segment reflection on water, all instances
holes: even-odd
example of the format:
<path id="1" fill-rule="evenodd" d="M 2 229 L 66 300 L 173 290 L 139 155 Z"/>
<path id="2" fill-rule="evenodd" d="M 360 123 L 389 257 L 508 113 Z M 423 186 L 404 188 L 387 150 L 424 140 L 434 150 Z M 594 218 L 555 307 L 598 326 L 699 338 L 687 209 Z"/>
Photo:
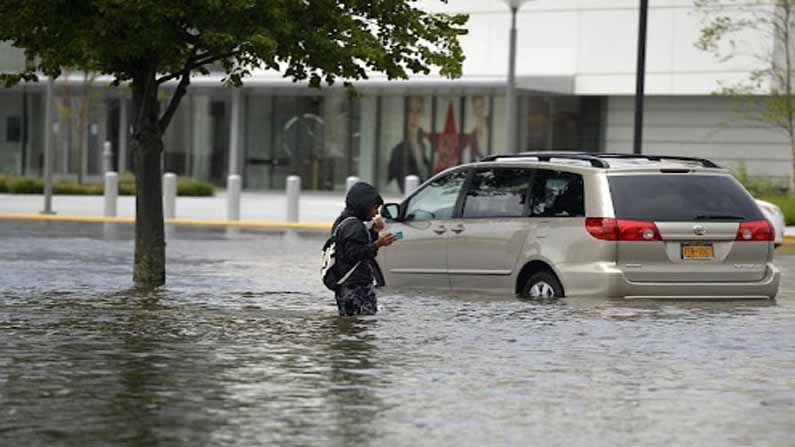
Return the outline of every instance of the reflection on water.
<path id="1" fill-rule="evenodd" d="M 570 299 L 536 304 L 511 297 L 387 291 L 380 298 L 380 315 L 361 318 L 337 318 L 333 298 L 317 281 L 317 256 L 323 235 L 177 227 L 169 230 L 168 287 L 146 294 L 131 289 L 131 226 L 0 223 L 0 441 L 0 445 L 122 445 L 126 446 L 263 445 L 665 445 L 792 445 L 795 433 L 795 294 L 791 278 L 795 257 L 780 257 L 785 282 L 778 301 L 679 302 Z"/>

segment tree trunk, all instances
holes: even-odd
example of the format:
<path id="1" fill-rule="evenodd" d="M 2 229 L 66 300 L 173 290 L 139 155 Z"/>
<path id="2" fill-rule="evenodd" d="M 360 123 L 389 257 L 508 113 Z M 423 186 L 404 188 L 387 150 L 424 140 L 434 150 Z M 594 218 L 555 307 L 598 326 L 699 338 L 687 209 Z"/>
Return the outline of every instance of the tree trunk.
<path id="1" fill-rule="evenodd" d="M 795 142 L 791 137 L 790 141 L 792 157 L 793 157 L 792 166 L 792 171 L 790 177 L 790 181 L 789 190 L 790 194 L 795 194 Z"/>
<path id="2" fill-rule="evenodd" d="M 158 122 L 159 112 L 156 78 L 156 63 L 145 65 L 132 79 L 134 124 L 131 145 L 135 161 L 136 195 L 135 252 L 133 278 L 136 288 L 151 289 L 165 285 L 165 249 L 162 193 L 161 156 L 163 145 Z"/>

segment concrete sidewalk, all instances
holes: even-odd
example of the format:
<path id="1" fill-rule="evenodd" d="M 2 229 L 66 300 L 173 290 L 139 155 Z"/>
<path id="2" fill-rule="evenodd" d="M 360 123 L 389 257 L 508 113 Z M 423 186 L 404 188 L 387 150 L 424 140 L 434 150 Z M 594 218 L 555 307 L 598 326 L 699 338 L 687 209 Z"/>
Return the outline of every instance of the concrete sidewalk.
<path id="1" fill-rule="evenodd" d="M 226 192 L 220 189 L 214 197 L 177 197 L 176 216 L 174 223 L 190 223 L 223 225 L 229 223 L 226 219 Z M 259 221 L 268 222 L 268 226 L 278 226 L 286 221 L 286 195 L 280 191 L 271 192 L 243 192 L 241 196 L 241 219 L 242 223 Z M 299 225 L 318 226 L 327 226 L 335 219 L 344 207 L 344 194 L 340 192 L 302 192 L 299 204 Z M 104 196 L 87 196 L 53 195 L 53 209 L 56 213 L 52 220 L 61 220 L 67 216 L 79 216 L 88 221 L 93 218 L 102 219 Z M 27 215 L 38 214 L 43 208 L 43 195 L 0 194 L 0 218 L 12 218 L 16 215 Z M 135 217 L 135 196 L 119 196 L 117 217 L 116 221 L 123 222 Z M 785 232 L 785 236 L 795 238 L 795 226 L 787 226 Z M 384 197 L 386 202 L 399 202 L 403 199 L 399 196 L 389 195 Z"/>
<path id="2" fill-rule="evenodd" d="M 271 192 L 243 192 L 241 196 L 241 221 L 257 221 L 286 222 L 286 197 L 283 191 Z M 344 207 L 344 194 L 340 192 L 335 193 L 317 192 L 303 192 L 299 202 L 299 222 L 310 224 L 330 224 L 339 214 Z M 178 197 L 176 205 L 176 220 L 226 221 L 227 200 L 225 191 L 221 190 L 213 197 Z M 53 209 L 57 216 L 99 217 L 103 215 L 104 196 L 87 196 L 53 195 Z M 43 209 L 43 195 L 0 194 L 0 215 L 19 214 L 37 214 Z M 135 218 L 135 196 L 120 196 L 118 200 L 118 209 L 117 216 L 121 218 Z M 385 196 L 385 202 L 397 202 L 402 199 L 398 196 Z"/>

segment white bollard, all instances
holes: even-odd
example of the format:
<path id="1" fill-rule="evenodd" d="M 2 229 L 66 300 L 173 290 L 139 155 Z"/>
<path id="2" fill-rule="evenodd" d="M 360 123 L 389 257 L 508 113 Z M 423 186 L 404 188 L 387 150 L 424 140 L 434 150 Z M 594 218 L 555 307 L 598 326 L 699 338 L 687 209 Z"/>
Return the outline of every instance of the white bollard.
<path id="1" fill-rule="evenodd" d="M 117 172 L 105 172 L 104 191 L 104 216 L 113 217 L 117 217 L 117 206 L 118 194 L 119 178 Z"/>
<path id="2" fill-rule="evenodd" d="M 301 177 L 292 175 L 294 176 L 288 176 L 286 180 L 286 198 L 287 202 L 286 209 L 287 222 L 298 222 L 299 218 L 299 202 L 301 186 Z"/>
<path id="3" fill-rule="evenodd" d="M 103 169 L 103 173 L 106 173 L 114 171 L 112 165 L 112 158 L 113 158 L 111 142 L 107 141 L 103 145 L 103 151 L 102 156 L 103 164 L 102 162 Z"/>
<path id="4" fill-rule="evenodd" d="M 234 221 L 240 220 L 241 198 L 241 177 L 238 175 L 229 175 L 227 181 L 227 219 Z"/>
<path id="5" fill-rule="evenodd" d="M 348 176 L 346 180 L 346 194 L 352 187 L 352 186 L 359 182 L 360 182 L 360 178 L 355 176 Z"/>
<path id="6" fill-rule="evenodd" d="M 359 177 L 355 176 L 350 176 L 346 178 L 346 194 L 352 187 L 352 186 L 361 181 Z"/>
<path id="7" fill-rule="evenodd" d="M 176 208 L 177 186 L 177 175 L 174 173 L 166 173 L 163 178 L 164 210 L 164 219 L 172 219 L 176 218 Z"/>
<path id="8" fill-rule="evenodd" d="M 410 195 L 413 191 L 417 189 L 420 183 L 419 177 L 415 175 L 410 175 L 405 177 L 404 186 L 404 193 L 406 197 Z"/>

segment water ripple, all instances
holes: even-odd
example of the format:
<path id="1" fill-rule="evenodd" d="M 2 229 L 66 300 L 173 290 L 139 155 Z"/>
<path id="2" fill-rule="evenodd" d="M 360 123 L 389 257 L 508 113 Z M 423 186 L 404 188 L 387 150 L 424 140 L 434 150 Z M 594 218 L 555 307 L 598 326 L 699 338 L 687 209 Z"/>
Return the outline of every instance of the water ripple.
<path id="1" fill-rule="evenodd" d="M 774 302 L 631 302 L 602 299 L 569 299 L 548 303 L 534 303 L 510 297 L 389 291 L 379 297 L 380 315 L 350 319 L 336 317 L 333 299 L 317 280 L 317 258 L 321 235 L 177 228 L 168 234 L 168 286 L 153 292 L 139 292 L 131 287 L 132 228 L 96 225 L 0 223 L 0 445 L 71 445 L 172 446 L 205 445 L 508 445 L 543 444 L 581 446 L 652 445 L 790 446 L 795 438 L 795 298 L 795 257 L 782 256 L 778 261 L 785 273 L 781 296 Z"/>

